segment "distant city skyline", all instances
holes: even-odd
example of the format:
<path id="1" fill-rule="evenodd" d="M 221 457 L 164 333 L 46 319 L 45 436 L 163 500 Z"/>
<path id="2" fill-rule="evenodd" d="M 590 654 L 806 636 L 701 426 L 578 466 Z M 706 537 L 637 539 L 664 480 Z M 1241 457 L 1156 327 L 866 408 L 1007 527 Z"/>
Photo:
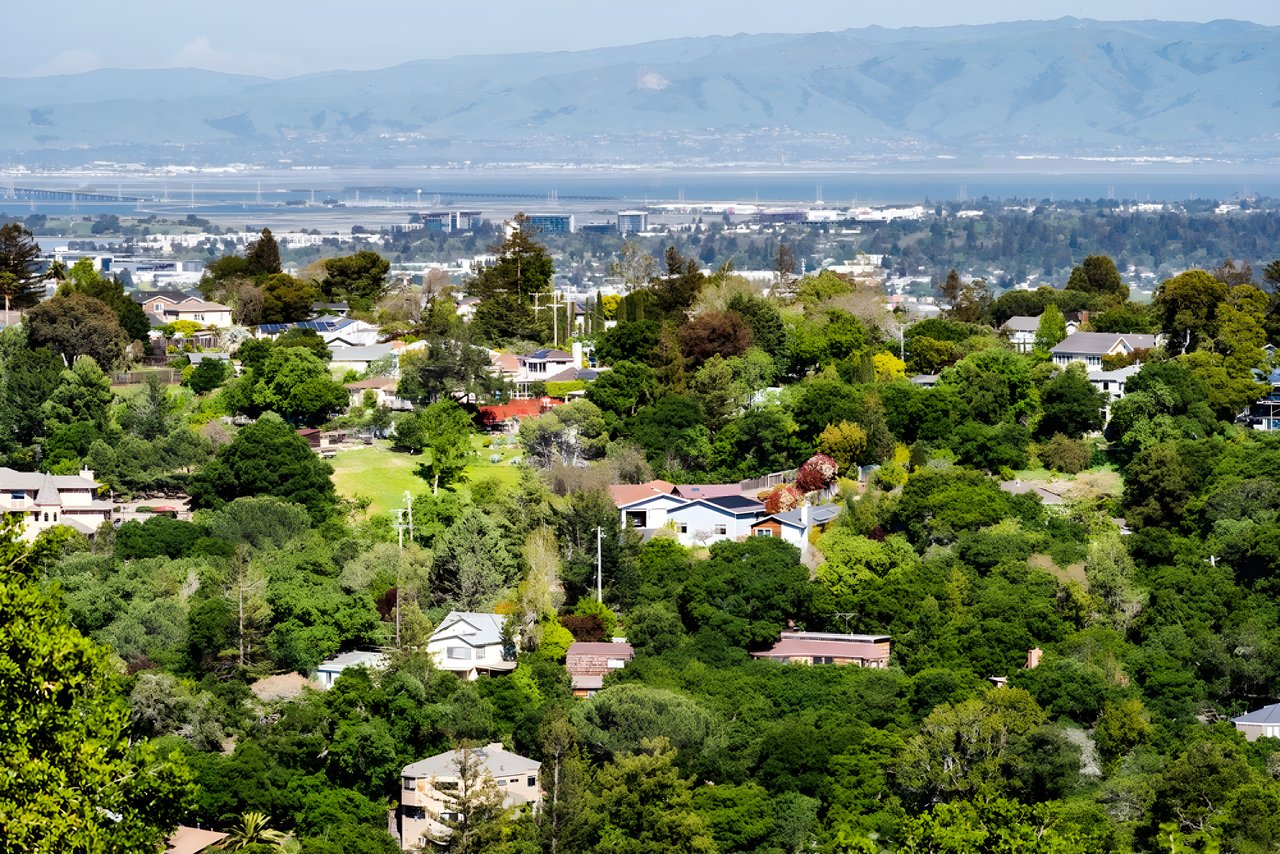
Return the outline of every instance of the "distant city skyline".
<path id="1" fill-rule="evenodd" d="M 643 4 L 620 6 L 589 0 L 550 0 L 540 3 L 499 0 L 476 4 L 427 4 L 417 0 L 392 0 L 355 7 L 326 0 L 225 0 L 209 7 L 182 0 L 133 0 L 119 5 L 73 0 L 48 7 L 25 3 L 5 11 L 9 38 L 0 57 L 0 77 L 22 77 L 77 73 L 104 67 L 139 68 L 187 67 L 276 78 L 330 70 L 379 68 L 417 60 L 466 55 L 590 49 L 665 39 L 741 33 L 792 33 L 840 30 L 877 25 L 887 27 L 964 25 L 1071 16 L 1113 21 L 1150 19 L 1196 21 L 1230 18 L 1271 26 L 1280 25 L 1280 5 L 1271 0 L 1220 0 L 1210 5 L 1196 0 L 1051 0 L 1029 4 L 1022 0 L 991 0 L 969 5 L 930 0 L 908 0 L 877 7 L 821 0 L 795 6 L 772 0 L 647 0 Z"/>

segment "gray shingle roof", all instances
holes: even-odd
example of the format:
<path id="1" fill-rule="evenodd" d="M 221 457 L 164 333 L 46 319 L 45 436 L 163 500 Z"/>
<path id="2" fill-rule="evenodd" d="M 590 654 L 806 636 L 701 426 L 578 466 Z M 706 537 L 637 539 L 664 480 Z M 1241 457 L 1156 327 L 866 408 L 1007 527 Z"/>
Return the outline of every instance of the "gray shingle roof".
<path id="1" fill-rule="evenodd" d="M 540 769 L 540 763 L 503 749 L 500 744 L 491 744 L 484 747 L 472 748 L 473 755 L 481 759 L 483 767 L 494 777 L 534 774 Z M 449 778 L 458 776 L 458 757 L 456 751 L 449 751 L 419 761 L 404 767 L 401 776 L 415 778 Z"/>
<path id="2" fill-rule="evenodd" d="M 451 611 L 432 634 L 430 641 L 435 641 L 452 637 L 462 641 L 473 647 L 487 646 L 502 643 L 502 630 L 507 616 L 489 613 L 465 612 Z"/>
<path id="3" fill-rule="evenodd" d="M 1273 724 L 1280 724 L 1280 703 L 1275 703 L 1232 719 L 1232 723 L 1238 723 L 1258 725 Z"/>
<path id="4" fill-rule="evenodd" d="M 1090 355 L 1099 356 L 1107 354 L 1121 340 L 1125 341 L 1129 349 L 1150 349 L 1156 346 L 1156 336 L 1148 334 L 1122 333 L 1074 332 L 1052 349 L 1052 355 Z"/>
<path id="5" fill-rule="evenodd" d="M 1017 332 L 1037 332 L 1039 327 L 1040 317 L 1020 316 L 1012 316 L 1001 325 L 1001 329 Z"/>

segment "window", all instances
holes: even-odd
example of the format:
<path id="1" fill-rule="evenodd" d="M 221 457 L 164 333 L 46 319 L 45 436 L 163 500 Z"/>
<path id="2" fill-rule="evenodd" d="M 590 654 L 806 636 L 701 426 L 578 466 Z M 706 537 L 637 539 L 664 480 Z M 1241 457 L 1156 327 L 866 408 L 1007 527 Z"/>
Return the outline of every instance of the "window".
<path id="1" fill-rule="evenodd" d="M 680 522 L 678 525 L 678 532 L 682 534 L 688 534 L 688 523 L 684 522 Z"/>
<path id="2" fill-rule="evenodd" d="M 403 777 L 403 789 L 407 791 L 414 790 L 416 787 L 416 779 L 411 777 Z"/>
<path id="3" fill-rule="evenodd" d="M 503 787 L 507 786 L 507 780 L 503 779 L 499 779 L 497 782 L 498 786 Z"/>
<path id="4" fill-rule="evenodd" d="M 537 780 L 536 776 L 529 776 L 527 779 L 527 786 L 531 787 L 535 787 L 537 784 Z"/>
<path id="5" fill-rule="evenodd" d="M 472 656 L 470 648 L 464 647 L 447 647 L 447 658 L 458 660 L 470 660 Z"/>
<path id="6" fill-rule="evenodd" d="M 755 530 L 755 535 L 761 537 L 772 537 L 772 531 L 767 528 L 759 528 Z"/>
<path id="7" fill-rule="evenodd" d="M 721 535 L 719 536 L 727 535 L 727 526 L 724 524 L 716 524 L 714 527 L 714 531 L 715 535 Z"/>
<path id="8" fill-rule="evenodd" d="M 44 514 L 44 519 L 45 523 L 50 521 L 50 517 L 48 512 L 46 511 Z"/>
<path id="9" fill-rule="evenodd" d="M 402 816 L 407 819 L 414 819 L 421 820 L 426 818 L 426 814 L 425 807 L 417 806 L 402 806 Z"/>
<path id="10" fill-rule="evenodd" d="M 26 494 L 22 491 L 14 491 L 10 493 L 10 500 L 15 501 L 21 501 L 25 500 Z"/>

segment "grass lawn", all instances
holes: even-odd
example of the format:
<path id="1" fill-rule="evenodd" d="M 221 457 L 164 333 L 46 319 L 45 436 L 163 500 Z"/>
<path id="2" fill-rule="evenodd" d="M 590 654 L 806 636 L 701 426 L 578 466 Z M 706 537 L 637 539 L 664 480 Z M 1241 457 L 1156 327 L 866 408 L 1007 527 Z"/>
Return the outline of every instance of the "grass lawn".
<path id="1" fill-rule="evenodd" d="M 371 500 L 369 513 L 390 513 L 394 508 L 404 506 L 404 493 L 406 489 L 416 496 L 428 491 L 429 483 L 413 474 L 419 457 L 391 450 L 389 442 L 380 439 L 375 444 L 340 451 L 330 462 L 334 469 L 333 479 L 338 495 L 345 498 L 366 497 Z M 510 464 L 511 460 L 521 455 L 518 446 L 491 448 L 485 445 L 485 437 L 475 436 L 472 443 L 477 455 L 466 471 L 466 482 L 460 486 L 459 492 L 469 492 L 468 484 L 487 479 L 496 479 L 507 485 L 515 484 L 519 478 L 519 468 Z M 497 463 L 490 462 L 490 456 L 496 454 L 501 458 Z"/>

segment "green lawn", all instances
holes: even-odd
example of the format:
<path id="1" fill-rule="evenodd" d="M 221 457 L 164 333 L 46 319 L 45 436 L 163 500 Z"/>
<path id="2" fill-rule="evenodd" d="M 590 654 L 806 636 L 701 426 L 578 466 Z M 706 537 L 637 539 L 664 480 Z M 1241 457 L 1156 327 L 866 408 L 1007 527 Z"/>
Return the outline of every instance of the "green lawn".
<path id="1" fill-rule="evenodd" d="M 371 500 L 370 513 L 387 513 L 395 508 L 404 506 L 404 493 L 406 489 L 416 496 L 429 490 L 428 484 L 413 473 L 418 457 L 391 450 L 388 442 L 380 440 L 373 445 L 339 451 L 330 462 L 334 469 L 333 480 L 338 494 L 343 498 L 367 497 Z M 518 482 L 519 468 L 510 464 L 511 459 L 521 456 L 518 446 L 491 448 L 484 446 L 485 437 L 475 436 L 472 441 L 477 456 L 466 472 L 467 481 L 458 491 L 468 492 L 467 484 L 491 478 L 509 485 Z M 496 464 L 489 461 L 492 454 L 498 454 L 501 460 Z"/>

